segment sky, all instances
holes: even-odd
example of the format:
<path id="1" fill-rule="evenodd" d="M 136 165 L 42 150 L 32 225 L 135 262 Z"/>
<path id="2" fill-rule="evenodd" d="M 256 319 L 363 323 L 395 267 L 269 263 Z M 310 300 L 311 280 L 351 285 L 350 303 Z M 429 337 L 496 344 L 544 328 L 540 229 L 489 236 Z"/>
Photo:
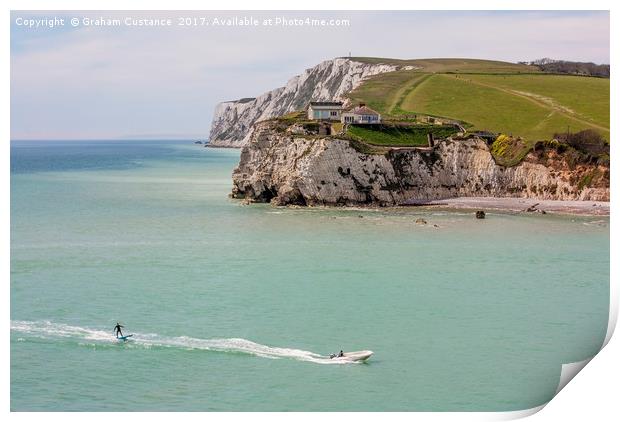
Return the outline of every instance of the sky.
<path id="1" fill-rule="evenodd" d="M 348 55 L 410 59 L 416 58 L 453 57 L 502 60 L 513 62 L 548 57 L 567 60 L 610 63 L 609 13 L 580 11 L 494 11 L 400 11 L 188 12 L 68 12 L 11 12 L 11 139 L 45 139 L 207 139 L 215 104 L 223 101 L 254 96 L 286 84 L 287 80 L 324 60 Z M 350 24 L 330 27 L 263 25 L 265 19 L 279 19 L 347 19 Z M 213 19 L 257 18 L 259 26 L 213 26 Z M 153 27 L 126 25 L 126 17 L 131 24 L 142 18 L 171 19 L 172 26 Z M 85 25 L 84 19 L 120 18 L 121 26 Z M 65 23 L 52 27 L 40 24 L 56 17 Z M 39 28 L 23 25 L 31 19 L 39 20 Z M 196 25 L 180 26 L 181 21 Z M 71 19 L 77 19 L 77 26 L 71 25 Z"/>

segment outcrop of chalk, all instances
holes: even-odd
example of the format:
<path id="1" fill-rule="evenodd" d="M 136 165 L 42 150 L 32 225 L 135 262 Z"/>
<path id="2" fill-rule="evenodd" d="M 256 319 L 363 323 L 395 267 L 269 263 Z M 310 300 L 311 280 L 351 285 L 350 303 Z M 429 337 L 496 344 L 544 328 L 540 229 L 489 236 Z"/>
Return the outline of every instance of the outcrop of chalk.
<path id="1" fill-rule="evenodd" d="M 252 125 L 256 122 L 283 115 L 290 112 L 304 109 L 310 101 L 328 101 L 345 100 L 345 95 L 357 87 L 368 77 L 382 73 L 398 70 L 398 66 L 383 64 L 371 64 L 358 62 L 347 58 L 338 58 L 322 62 L 316 66 L 306 70 L 301 74 L 290 79 L 285 86 L 267 92 L 256 98 L 247 98 L 218 104 L 215 109 L 209 137 L 209 147 L 228 147 L 239 148 L 246 144 L 251 134 Z M 402 68 L 411 69 L 411 65 Z"/>
<path id="2" fill-rule="evenodd" d="M 544 162 L 534 153 L 530 153 L 523 162 L 513 167 L 504 167 L 496 164 L 485 141 L 477 138 L 459 140 L 449 139 L 439 141 L 434 148 L 394 149 L 384 154 L 368 154 L 357 151 L 346 139 L 297 136 L 291 132 L 277 132 L 268 121 L 256 125 L 241 153 L 239 165 L 234 171 L 232 196 L 254 202 L 270 202 L 277 205 L 295 204 L 304 205 L 392 206 L 452 197 L 510 197 L 564 200 L 584 200 L 609 201 L 609 168 L 590 163 L 571 168 L 562 157 L 551 151 L 545 152 Z M 586 187 L 579 183 L 583 176 L 595 170 L 603 176 L 598 183 Z"/>

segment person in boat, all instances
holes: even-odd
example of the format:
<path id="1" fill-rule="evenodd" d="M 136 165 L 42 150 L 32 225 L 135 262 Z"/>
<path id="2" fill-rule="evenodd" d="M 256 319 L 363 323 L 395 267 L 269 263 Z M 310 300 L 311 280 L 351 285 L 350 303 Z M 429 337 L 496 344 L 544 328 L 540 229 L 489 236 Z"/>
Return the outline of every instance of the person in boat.
<path id="1" fill-rule="evenodd" d="M 124 326 L 120 325 L 121 324 L 117 322 L 116 326 L 114 327 L 114 331 L 115 333 L 117 338 L 118 338 L 120 334 L 120 338 L 121 337 L 123 336 L 121 328 L 124 328 Z"/>
<path id="2" fill-rule="evenodd" d="M 342 350 L 341 350 L 338 355 L 338 357 L 344 357 L 344 354 Z"/>
<path id="3" fill-rule="evenodd" d="M 330 355 L 330 359 L 332 359 L 338 357 L 344 357 L 344 354 L 342 350 L 337 354 L 332 354 Z"/>

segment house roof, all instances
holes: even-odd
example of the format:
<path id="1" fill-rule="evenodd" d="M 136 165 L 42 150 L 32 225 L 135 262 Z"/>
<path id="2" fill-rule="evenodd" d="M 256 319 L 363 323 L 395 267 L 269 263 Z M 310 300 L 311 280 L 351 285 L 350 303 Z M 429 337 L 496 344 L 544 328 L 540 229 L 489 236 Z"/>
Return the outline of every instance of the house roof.
<path id="1" fill-rule="evenodd" d="M 365 106 L 359 106 L 355 107 L 352 109 L 347 111 L 347 113 L 350 113 L 358 115 L 374 115 L 378 116 L 380 114 L 379 113 L 375 111 L 364 105 Z"/>
<path id="2" fill-rule="evenodd" d="M 323 106 L 324 107 L 342 107 L 343 103 L 341 102 L 310 102 L 310 106 L 315 107 L 319 106 L 319 107 Z"/>

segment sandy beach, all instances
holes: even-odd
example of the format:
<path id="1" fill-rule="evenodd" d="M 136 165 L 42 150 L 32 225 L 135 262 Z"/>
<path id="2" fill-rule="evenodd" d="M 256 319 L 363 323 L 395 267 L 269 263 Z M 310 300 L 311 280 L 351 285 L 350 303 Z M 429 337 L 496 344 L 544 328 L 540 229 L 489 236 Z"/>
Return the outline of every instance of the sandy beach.
<path id="1" fill-rule="evenodd" d="M 484 197 L 460 197 L 437 200 L 414 202 L 407 204 L 414 206 L 435 206 L 445 208 L 465 209 L 488 210 L 499 210 L 515 212 L 530 212 L 568 214 L 591 215 L 609 215 L 610 211 L 610 202 L 598 201 L 570 201 L 544 200 L 524 198 L 506 198 Z"/>

